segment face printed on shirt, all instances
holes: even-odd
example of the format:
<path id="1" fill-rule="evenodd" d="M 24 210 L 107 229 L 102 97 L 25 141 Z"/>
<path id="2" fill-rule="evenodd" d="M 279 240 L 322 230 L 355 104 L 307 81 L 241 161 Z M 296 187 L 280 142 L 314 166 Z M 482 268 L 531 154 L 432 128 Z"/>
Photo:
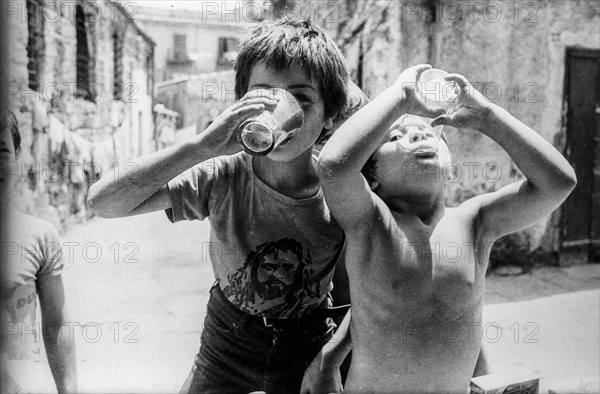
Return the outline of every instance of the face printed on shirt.
<path id="1" fill-rule="evenodd" d="M 276 241 L 267 242 L 258 246 L 254 251 L 248 255 L 244 264 L 237 272 L 229 275 L 228 284 L 223 287 L 223 292 L 230 301 L 242 309 L 254 314 L 262 314 L 272 316 L 277 316 L 286 311 L 292 315 L 300 309 L 307 298 L 312 297 L 318 297 L 318 292 L 310 276 L 313 269 L 309 251 L 296 240 L 289 238 L 284 238 Z"/>
<path id="2" fill-rule="evenodd" d="M 301 256 L 297 255 L 290 250 L 275 250 L 271 254 L 264 256 L 257 266 L 257 277 L 256 290 L 259 296 L 266 300 L 282 297 L 288 291 L 292 290 L 297 271 L 300 265 Z"/>

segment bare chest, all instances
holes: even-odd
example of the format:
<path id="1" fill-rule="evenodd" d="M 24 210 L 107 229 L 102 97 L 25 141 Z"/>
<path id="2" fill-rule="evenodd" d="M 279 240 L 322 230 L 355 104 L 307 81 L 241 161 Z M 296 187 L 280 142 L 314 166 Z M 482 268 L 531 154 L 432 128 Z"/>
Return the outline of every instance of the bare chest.
<path id="1" fill-rule="evenodd" d="M 413 281 L 417 278 L 442 285 L 454 283 L 459 284 L 463 282 L 471 283 L 475 281 L 476 268 L 480 254 L 476 243 L 472 224 L 467 219 L 457 215 L 449 215 L 441 219 L 435 226 L 428 226 L 413 219 L 390 223 L 386 226 L 379 226 L 373 229 L 371 241 L 373 247 L 368 250 L 370 256 L 365 258 L 372 263 L 369 268 L 380 275 L 391 278 L 396 281 Z"/>
<path id="2" fill-rule="evenodd" d="M 422 313 L 424 319 L 435 316 L 444 316 L 451 320 L 478 303 L 482 296 L 485 271 L 481 269 L 479 247 L 475 243 L 472 225 L 467 219 L 449 215 L 438 222 L 436 226 L 430 227 L 409 222 L 394 223 L 373 228 L 362 247 L 349 248 L 350 256 L 347 263 L 354 300 L 356 296 L 370 301 L 370 305 L 377 305 L 383 317 L 392 313 L 397 316 L 405 313 L 409 316 Z"/>

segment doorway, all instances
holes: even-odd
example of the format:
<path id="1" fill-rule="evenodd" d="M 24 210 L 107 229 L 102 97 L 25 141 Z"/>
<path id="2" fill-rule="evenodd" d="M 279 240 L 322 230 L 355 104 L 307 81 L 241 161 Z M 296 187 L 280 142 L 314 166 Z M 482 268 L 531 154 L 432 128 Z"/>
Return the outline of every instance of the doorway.
<path id="1" fill-rule="evenodd" d="M 566 259 L 575 263 L 588 262 L 600 262 L 600 50 L 593 50 L 577 48 L 568 48 L 566 53 L 565 100 L 567 108 L 566 121 L 566 156 L 575 170 L 579 183 L 563 205 L 561 229 L 561 260 Z"/>

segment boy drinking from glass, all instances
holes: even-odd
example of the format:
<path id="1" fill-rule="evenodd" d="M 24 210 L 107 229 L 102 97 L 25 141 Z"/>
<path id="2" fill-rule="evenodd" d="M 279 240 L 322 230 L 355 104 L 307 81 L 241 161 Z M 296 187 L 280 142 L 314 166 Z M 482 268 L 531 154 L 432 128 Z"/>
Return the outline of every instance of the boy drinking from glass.
<path id="1" fill-rule="evenodd" d="M 538 134 L 498 106 L 487 102 L 462 75 L 452 74 L 445 78 L 460 87 L 457 105 L 453 113 L 439 116 L 432 122 L 411 114 L 432 117 L 444 112 L 426 107 L 415 95 L 416 83 L 421 73 L 431 66 L 421 65 L 404 70 L 396 82 L 344 123 L 323 148 L 320 156 L 319 171 L 328 205 L 347 236 L 346 268 L 349 276 L 352 310 L 326 349 L 335 355 L 329 359 L 338 363 L 350 346 L 346 330 L 350 330 L 353 355 L 345 392 L 466 392 L 481 348 L 481 328 L 485 276 L 491 244 L 504 235 L 528 227 L 558 207 L 575 187 L 576 179 L 573 169 L 557 150 Z M 444 140 L 438 140 L 433 128 L 442 125 L 479 130 L 500 144 L 522 170 L 527 179 L 506 186 L 495 192 L 474 197 L 455 208 L 446 207 L 444 201 L 444 176 L 438 176 L 446 164 L 450 163 L 450 154 Z M 457 254 L 440 253 L 449 245 L 460 245 Z"/>

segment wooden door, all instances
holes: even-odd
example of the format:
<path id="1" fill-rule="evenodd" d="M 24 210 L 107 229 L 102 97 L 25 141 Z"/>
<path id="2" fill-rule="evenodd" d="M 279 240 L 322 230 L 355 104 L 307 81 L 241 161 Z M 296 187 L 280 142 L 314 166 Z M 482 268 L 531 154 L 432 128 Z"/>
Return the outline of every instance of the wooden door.
<path id="1" fill-rule="evenodd" d="M 567 49 L 565 90 L 567 106 L 567 157 L 575 169 L 578 180 L 578 185 L 563 206 L 562 219 L 561 255 L 565 255 L 576 262 L 600 262 L 600 50 L 573 49 Z"/>

